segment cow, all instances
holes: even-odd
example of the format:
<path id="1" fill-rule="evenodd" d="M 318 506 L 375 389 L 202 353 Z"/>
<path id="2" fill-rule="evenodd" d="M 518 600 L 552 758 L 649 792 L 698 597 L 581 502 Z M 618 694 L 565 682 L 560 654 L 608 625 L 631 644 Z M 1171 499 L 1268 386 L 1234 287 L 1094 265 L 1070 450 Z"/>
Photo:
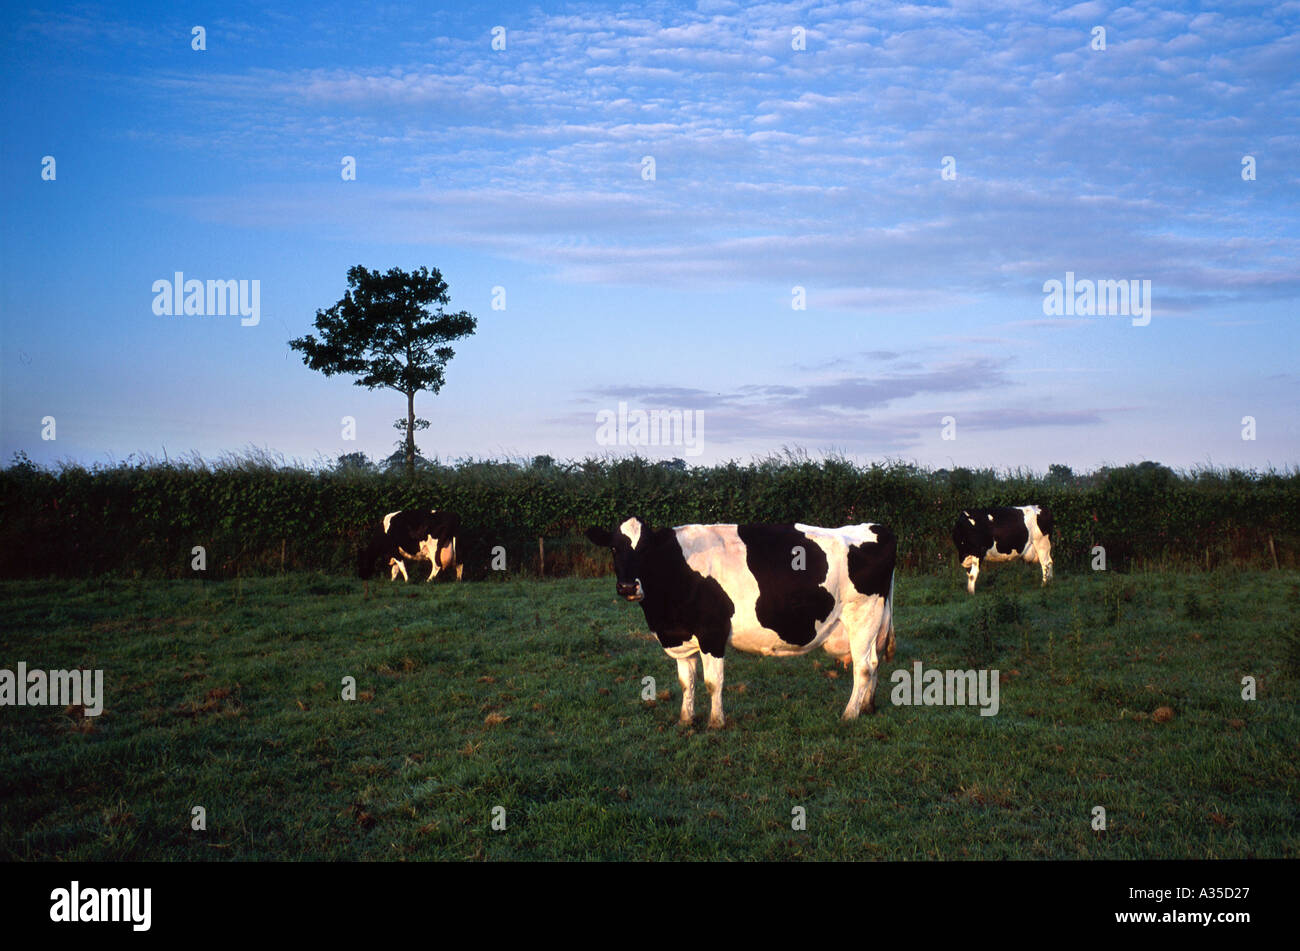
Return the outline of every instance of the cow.
<path id="1" fill-rule="evenodd" d="M 448 511 L 399 510 L 387 514 L 369 542 L 358 554 L 358 575 L 367 582 L 374 572 L 376 562 L 383 559 L 390 570 L 390 580 L 395 580 L 399 573 L 409 582 L 405 561 L 429 561 L 432 569 L 427 580 L 432 581 L 441 571 L 454 569 L 457 580 L 461 580 L 463 567 L 457 556 L 457 534 L 460 528 L 459 515 Z"/>
<path id="2" fill-rule="evenodd" d="M 798 524 L 694 524 L 656 529 L 634 516 L 611 531 L 595 526 L 585 533 L 594 544 L 613 550 L 617 596 L 641 605 L 648 626 L 668 656 L 675 660 L 683 695 L 679 722 L 692 723 L 697 655 L 703 660 L 703 678 L 711 697 L 710 729 L 724 726 L 722 695 L 726 647 L 746 652 L 779 657 L 805 654 L 819 647 L 853 667 L 853 689 L 842 719 L 855 719 L 863 708 L 874 714 L 879 662 L 892 659 L 895 645 L 892 601 L 897 538 L 889 528 L 876 522 L 831 529 Z"/>
<path id="3" fill-rule="evenodd" d="M 1052 579 L 1051 536 L 1054 527 L 1051 512 L 1044 506 L 1030 505 L 1017 507 L 999 507 L 963 510 L 953 529 L 952 538 L 957 548 L 959 562 L 968 573 L 967 588 L 969 593 L 974 593 L 981 560 L 989 562 L 1011 561 L 1021 559 L 1028 563 L 1039 562 L 1042 572 L 1042 582 L 1045 586 Z"/>

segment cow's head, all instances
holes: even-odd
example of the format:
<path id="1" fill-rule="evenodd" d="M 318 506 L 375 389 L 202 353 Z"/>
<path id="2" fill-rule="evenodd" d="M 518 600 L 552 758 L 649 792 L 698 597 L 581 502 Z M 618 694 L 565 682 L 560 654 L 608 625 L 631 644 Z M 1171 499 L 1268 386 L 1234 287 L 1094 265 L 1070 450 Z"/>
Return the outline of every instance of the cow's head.
<path id="1" fill-rule="evenodd" d="M 617 595 L 631 601 L 642 601 L 646 595 L 641 582 L 641 561 L 646 549 L 646 540 L 650 532 L 649 526 L 639 517 L 632 517 L 620 524 L 613 532 L 597 527 L 588 528 L 586 535 L 594 544 L 611 549 L 613 553 L 616 578 Z"/>

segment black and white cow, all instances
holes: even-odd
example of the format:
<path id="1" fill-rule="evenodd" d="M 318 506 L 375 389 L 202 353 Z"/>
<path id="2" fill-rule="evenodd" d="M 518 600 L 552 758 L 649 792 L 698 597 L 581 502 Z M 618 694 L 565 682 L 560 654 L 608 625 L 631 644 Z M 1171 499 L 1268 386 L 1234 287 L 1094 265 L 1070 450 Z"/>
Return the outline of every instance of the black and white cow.
<path id="1" fill-rule="evenodd" d="M 463 567 L 457 557 L 457 537 L 461 521 L 457 514 L 447 511 L 400 510 L 386 515 L 370 541 L 358 555 L 358 575 L 367 581 L 374 573 L 376 562 L 381 560 L 391 568 L 391 581 L 400 573 L 409 582 L 404 560 L 429 561 L 431 565 L 430 582 L 442 571 L 454 569 L 457 579 L 461 579 Z"/>
<path id="2" fill-rule="evenodd" d="M 963 510 L 952 532 L 961 566 L 968 572 L 967 591 L 973 594 L 981 560 L 991 562 L 1011 561 L 1021 559 L 1029 563 L 1039 562 L 1044 586 L 1052 578 L 1051 535 L 1054 527 L 1051 512 L 1045 507 L 1032 505 L 1017 507 L 1000 507 Z"/>
<path id="3" fill-rule="evenodd" d="M 683 693 L 680 721 L 689 725 L 694 713 L 696 654 L 703 658 L 703 677 L 711 697 L 710 728 L 723 726 L 722 688 L 726 647 L 771 656 L 797 656 L 821 647 L 842 661 L 853 660 L 854 688 L 842 718 L 854 719 L 864 707 L 873 714 L 879 662 L 894 656 L 892 597 L 897 538 L 887 526 L 871 523 L 832 529 L 797 524 L 695 525 L 655 529 L 636 517 L 627 519 L 612 532 L 598 527 L 586 531 L 592 543 L 613 549 L 617 595 L 641 604 L 648 626 L 677 666 Z"/>

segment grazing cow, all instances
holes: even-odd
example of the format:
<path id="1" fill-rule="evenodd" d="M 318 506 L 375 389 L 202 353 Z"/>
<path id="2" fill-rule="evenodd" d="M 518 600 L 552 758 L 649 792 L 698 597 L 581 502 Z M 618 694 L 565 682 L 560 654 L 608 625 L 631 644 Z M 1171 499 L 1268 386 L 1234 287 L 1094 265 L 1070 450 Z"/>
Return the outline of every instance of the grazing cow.
<path id="1" fill-rule="evenodd" d="M 459 515 L 446 511 L 401 510 L 387 514 L 371 540 L 358 556 L 358 575 L 367 580 L 373 575 L 376 561 L 384 559 L 391 570 L 389 579 L 394 581 L 399 573 L 409 581 L 404 560 L 431 562 L 430 581 L 442 571 L 454 568 L 457 580 L 461 579 L 463 567 L 458 560 L 456 537 L 460 527 Z"/>
<path id="2" fill-rule="evenodd" d="M 1033 505 L 1017 507 L 1000 507 L 964 510 L 954 527 L 952 535 L 961 565 L 968 571 L 968 592 L 973 595 L 981 561 L 997 562 L 1021 559 L 1029 563 L 1039 562 L 1042 570 L 1042 582 L 1045 586 L 1052 577 L 1051 536 L 1053 529 L 1052 513 L 1045 507 Z"/>
<path id="3" fill-rule="evenodd" d="M 892 659 L 894 648 L 892 598 L 896 537 L 886 525 L 865 524 L 829 529 L 798 524 L 750 525 L 693 525 L 655 529 L 636 517 L 627 519 L 612 532 L 594 527 L 585 533 L 594 544 L 613 549 L 617 595 L 641 604 L 648 625 L 669 657 L 676 660 L 682 690 L 681 723 L 693 720 L 696 654 L 703 656 L 703 677 L 711 697 L 710 727 L 724 726 L 722 699 L 724 652 L 729 645 L 741 651 L 779 657 L 805 654 L 820 646 L 843 662 L 853 660 L 854 688 L 842 718 L 854 719 L 863 707 L 874 714 L 879 659 Z"/>

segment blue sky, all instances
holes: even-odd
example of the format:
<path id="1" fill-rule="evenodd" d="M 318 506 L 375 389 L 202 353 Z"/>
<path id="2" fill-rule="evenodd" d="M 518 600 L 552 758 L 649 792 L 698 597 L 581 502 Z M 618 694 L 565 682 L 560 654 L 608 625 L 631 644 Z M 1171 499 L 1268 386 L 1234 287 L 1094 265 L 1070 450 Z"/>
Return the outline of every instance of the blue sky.
<path id="1" fill-rule="evenodd" d="M 1300 463 L 1300 329 L 1300 3 L 1171 5 L 793 3 L 702 3 L 357 6 L 353 4 L 9 7 L 4 14 L 3 262 L 0 266 L 0 456 L 90 463 L 197 451 L 208 457 L 254 445 L 308 461 L 352 451 L 388 454 L 405 398 L 310 371 L 286 345 L 345 292 L 347 268 L 439 267 L 457 308 L 478 317 L 478 334 L 458 342 L 442 393 L 417 397 L 423 452 L 439 458 L 621 454 L 635 449 L 598 442 L 597 413 L 619 408 L 687 412 L 703 422 L 697 462 L 753 458 L 790 447 L 937 466 L 1090 467 L 1152 459 L 1178 466 L 1291 466 Z M 260 281 L 260 320 L 154 314 L 152 283 L 181 271 L 187 278 Z M 1150 282 L 1151 321 L 1044 314 L 1044 282 L 1084 279 Z M 682 446 L 650 446 L 649 457 L 685 456 Z M 343 155 L 356 157 L 356 181 L 340 176 Z M 206 28 L 206 51 L 191 49 L 193 26 Z M 343 439 L 342 417 L 356 418 L 356 440 Z M 55 157 L 55 180 L 42 180 L 43 157 Z M 505 50 L 493 50 L 493 27 L 505 26 Z M 806 310 L 792 309 L 794 287 L 804 287 Z M 1242 439 L 1244 416 L 1255 418 L 1255 439 Z M 1243 157 L 1254 157 L 1255 180 L 1243 180 Z M 491 309 L 496 286 L 505 288 L 505 310 Z"/>

